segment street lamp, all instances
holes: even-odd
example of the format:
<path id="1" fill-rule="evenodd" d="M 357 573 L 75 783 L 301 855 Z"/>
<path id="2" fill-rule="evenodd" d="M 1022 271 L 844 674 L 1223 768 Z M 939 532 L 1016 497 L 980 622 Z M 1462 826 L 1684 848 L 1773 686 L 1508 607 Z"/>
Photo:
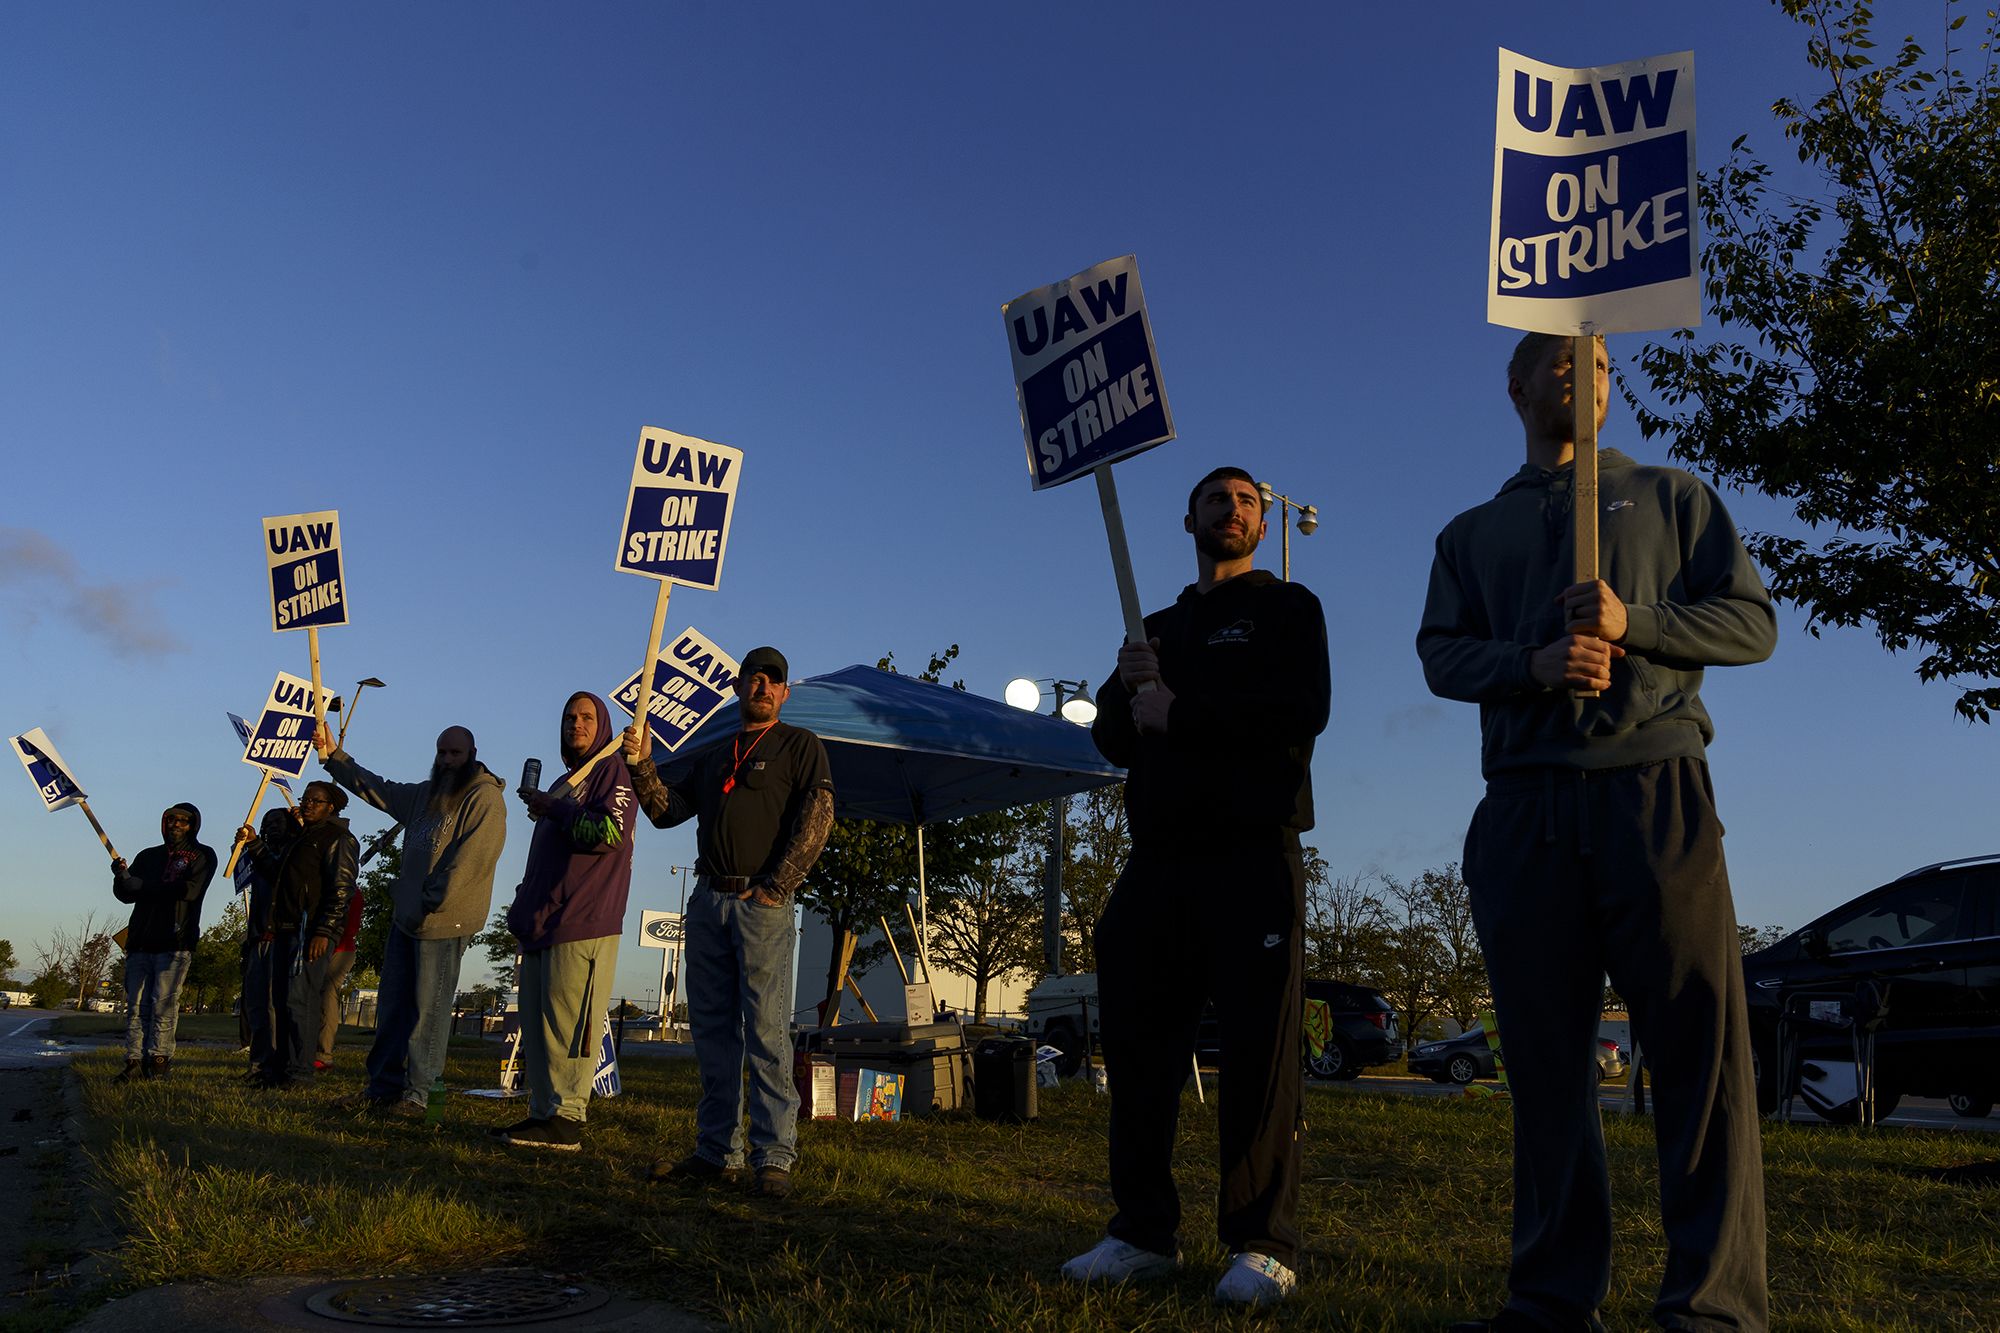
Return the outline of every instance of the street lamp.
<path id="1" fill-rule="evenodd" d="M 1276 491 L 1267 483 L 1259 483 L 1258 488 L 1266 511 L 1274 505 L 1281 506 L 1282 576 L 1285 581 L 1290 582 L 1289 535 L 1291 510 L 1298 510 L 1297 528 L 1302 536 L 1311 536 L 1318 526 L 1317 509 L 1315 505 L 1298 503 Z"/>
<path id="2" fill-rule="evenodd" d="M 363 690 L 368 687 L 385 688 L 385 682 L 373 677 L 361 679 L 357 684 L 353 697 L 343 715 L 342 722 L 336 744 L 344 747 L 344 739 Z M 329 709 L 336 709 L 341 706 L 337 697 Z"/>
<path id="3" fill-rule="evenodd" d="M 1046 968 L 1050 975 L 1061 975 L 1061 919 L 1062 873 L 1068 795 L 1051 799 L 1051 825 L 1044 880 L 1043 937 Z M 1050 685 L 1055 696 L 1051 715 L 1085 727 L 1094 721 L 1098 711 L 1084 680 L 1015 678 L 1005 689 L 1006 702 L 1025 711 L 1039 711 L 1042 685 Z"/>

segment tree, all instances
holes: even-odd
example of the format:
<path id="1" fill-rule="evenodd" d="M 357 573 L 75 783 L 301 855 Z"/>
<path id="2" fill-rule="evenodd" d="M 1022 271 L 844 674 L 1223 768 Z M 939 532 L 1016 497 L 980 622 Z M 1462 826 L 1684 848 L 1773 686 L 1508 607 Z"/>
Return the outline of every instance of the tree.
<path id="1" fill-rule="evenodd" d="M 966 864 L 959 874 L 934 881 L 930 917 L 933 959 L 972 980 L 974 988 L 974 1022 L 985 1022 L 988 984 L 1011 975 L 1036 973 L 1041 967 L 1041 871 L 1045 854 L 1046 807 L 1038 804 L 995 811 L 953 822 Z"/>
<path id="2" fill-rule="evenodd" d="M 108 975 L 114 946 L 109 928 L 111 919 L 91 910 L 72 927 L 57 927 L 46 945 L 38 946 L 38 985 L 61 982 L 67 991 L 58 1000 L 76 996 L 80 1003 L 95 996 Z"/>
<path id="3" fill-rule="evenodd" d="M 1131 843 L 1122 783 L 1091 789 L 1069 803 L 1069 821 L 1064 848 L 1063 899 L 1064 970 L 1070 972 L 1095 972 L 1094 931 L 1130 855 Z"/>
<path id="4" fill-rule="evenodd" d="M 0 982 L 11 982 L 18 963 L 11 940 L 0 939 Z"/>
<path id="5" fill-rule="evenodd" d="M 1667 410 L 1654 412 L 1626 390 L 1644 436 L 1669 436 L 1672 454 L 1730 487 L 1751 487 L 1789 503 L 1814 537 L 1748 533 L 1749 548 L 1769 574 L 1772 593 L 1806 611 L 1809 627 L 1869 625 L 1891 653 L 1919 646 L 1918 677 L 1958 684 L 1957 713 L 1987 723 L 2000 700 L 2000 90 L 1991 56 L 2000 21 L 1990 9 L 1974 74 L 1961 69 L 1963 14 L 1949 20 L 1939 60 L 1907 37 L 1886 65 L 1872 58 L 1872 12 L 1864 0 L 1776 0 L 1807 31 L 1806 62 L 1825 76 L 1825 91 L 1808 106 L 1783 97 L 1773 111 L 1802 163 L 1821 178 L 1823 194 L 1803 197 L 1773 186 L 1771 169 L 1737 139 L 1724 166 L 1702 178 L 1703 282 L 1716 323 L 1745 337 L 1698 343 L 1688 329 L 1642 349 L 1638 366 Z"/>
<path id="6" fill-rule="evenodd" d="M 1405 882 L 1384 874 L 1381 878 L 1390 925 L 1384 933 L 1375 970 L 1375 984 L 1401 1016 L 1404 1030 L 1414 1040 L 1440 1012 L 1441 977 L 1447 967 L 1447 956 L 1436 927 L 1426 914 L 1426 891 L 1420 879 Z"/>
<path id="7" fill-rule="evenodd" d="M 1740 948 L 1744 954 L 1755 952 L 1776 943 L 1784 938 L 1789 932 L 1782 926 L 1771 925 L 1761 927 L 1739 924 L 1738 928 Z"/>
<path id="8" fill-rule="evenodd" d="M 1423 870 L 1413 883 L 1419 912 L 1437 941 L 1439 970 L 1434 988 L 1438 1011 L 1462 1028 L 1469 1027 L 1481 1008 L 1490 1002 L 1490 987 L 1472 916 L 1469 891 L 1455 862 L 1441 870 Z"/>
<path id="9" fill-rule="evenodd" d="M 241 989 L 242 949 L 247 932 L 246 912 L 240 898 L 232 898 L 217 921 L 201 933 L 184 984 L 184 991 L 192 1002 L 188 1007 L 197 1012 L 229 1007 Z"/>
<path id="10" fill-rule="evenodd" d="M 1306 878 L 1305 965 L 1308 977 L 1371 985 L 1391 926 L 1383 899 L 1367 887 L 1367 881 L 1359 876 L 1341 878 L 1330 876 L 1325 861 L 1316 847 L 1303 847 Z"/>
<path id="11" fill-rule="evenodd" d="M 401 872 L 402 847 L 399 841 L 383 846 L 357 881 L 364 896 L 361 923 L 356 938 L 354 976 L 371 973 L 379 977 L 393 920 L 392 889 Z"/>
<path id="12" fill-rule="evenodd" d="M 519 942 L 508 925 L 505 910 L 496 910 L 487 929 L 474 937 L 473 944 L 483 949 L 487 960 L 496 966 L 502 978 L 513 978 L 511 984 L 518 984 L 518 978 L 514 978 L 515 961 L 521 952 Z"/>

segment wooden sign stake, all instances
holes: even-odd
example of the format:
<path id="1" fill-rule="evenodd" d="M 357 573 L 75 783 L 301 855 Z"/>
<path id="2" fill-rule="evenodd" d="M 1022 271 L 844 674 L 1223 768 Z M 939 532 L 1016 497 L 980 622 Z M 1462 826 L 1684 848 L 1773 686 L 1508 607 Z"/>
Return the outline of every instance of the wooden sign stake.
<path id="1" fill-rule="evenodd" d="M 1094 469 L 1128 643 L 1141 644 L 1148 642 L 1143 623 L 1143 613 L 1139 602 L 1124 525 L 1110 465 L 1106 464 Z M 1150 682 L 1141 687 L 1140 693 L 1153 688 Z"/>
<path id="2" fill-rule="evenodd" d="M 321 683 L 321 663 L 319 643 L 317 635 L 317 626 L 310 626 L 308 630 L 311 684 L 313 691 L 313 711 L 319 726 L 324 727 L 326 723 L 326 711 L 324 695 Z"/>
<path id="3" fill-rule="evenodd" d="M 121 859 L 101 824 L 90 808 L 87 800 L 79 799 L 77 803 L 82 810 L 99 839 L 113 860 Z"/>
<path id="4" fill-rule="evenodd" d="M 271 780 L 271 773 L 264 769 L 255 795 L 243 822 L 244 825 L 251 825 L 256 816 L 267 787 Z M 245 843 L 236 841 L 223 871 L 225 878 L 231 875 Z"/>
<path id="5" fill-rule="evenodd" d="M 644 736 L 648 731 L 649 708 L 655 667 L 668 611 L 672 582 L 659 579 L 649 636 L 648 647 L 639 676 L 637 696 L 634 707 L 634 721 Z"/>
<path id="6" fill-rule="evenodd" d="M 1588 329 L 1572 338 L 1572 396 L 1574 416 L 1573 475 L 1573 583 L 1594 582 L 1599 576 L 1598 474 L 1595 369 L 1596 335 Z M 1599 698 L 1597 690 L 1575 690 L 1575 698 Z"/>

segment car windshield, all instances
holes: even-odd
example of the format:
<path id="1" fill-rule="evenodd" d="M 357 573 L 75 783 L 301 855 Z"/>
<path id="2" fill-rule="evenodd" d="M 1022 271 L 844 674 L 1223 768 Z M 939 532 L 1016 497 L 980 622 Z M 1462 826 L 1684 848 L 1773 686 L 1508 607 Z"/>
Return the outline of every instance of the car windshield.
<path id="1" fill-rule="evenodd" d="M 1958 936 L 1961 896 L 1957 882 L 1916 884 L 1875 898 L 1829 920 L 1823 930 L 1831 952 L 1851 952 L 1897 948 L 1945 941 Z"/>

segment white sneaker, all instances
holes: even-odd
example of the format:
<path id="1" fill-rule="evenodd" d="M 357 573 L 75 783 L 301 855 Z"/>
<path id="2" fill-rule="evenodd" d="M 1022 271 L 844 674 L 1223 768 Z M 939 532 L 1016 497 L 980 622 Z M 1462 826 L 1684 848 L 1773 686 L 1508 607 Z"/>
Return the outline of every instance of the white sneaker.
<path id="1" fill-rule="evenodd" d="M 1180 1266 L 1181 1256 L 1178 1250 L 1170 1256 L 1136 1247 L 1108 1235 L 1091 1249 L 1067 1262 L 1061 1269 L 1061 1276 L 1067 1280 L 1082 1283 L 1116 1283 L 1130 1281 L 1145 1281 L 1170 1275 Z"/>
<path id="2" fill-rule="evenodd" d="M 1241 1305 L 1262 1306 L 1276 1304 L 1291 1295 L 1298 1285 L 1295 1272 L 1270 1256 L 1252 1252 L 1241 1252 L 1234 1255 L 1231 1264 L 1217 1284 L 1214 1295 L 1218 1302 Z"/>

